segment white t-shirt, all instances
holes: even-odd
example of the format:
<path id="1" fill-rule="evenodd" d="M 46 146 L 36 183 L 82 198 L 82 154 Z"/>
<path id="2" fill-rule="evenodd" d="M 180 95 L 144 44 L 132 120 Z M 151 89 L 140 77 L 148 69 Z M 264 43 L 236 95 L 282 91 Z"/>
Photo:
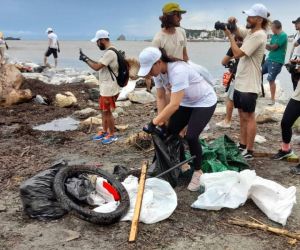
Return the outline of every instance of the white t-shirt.
<path id="1" fill-rule="evenodd" d="M 264 30 L 260 30 L 253 33 L 249 30 L 243 29 L 239 29 L 241 35 L 244 39 L 243 44 L 240 49 L 246 54 L 242 57 L 239 61 L 235 78 L 235 89 L 241 92 L 259 93 L 261 88 L 261 66 L 264 54 L 267 41 L 267 35 Z"/>
<path id="2" fill-rule="evenodd" d="M 114 96 L 118 94 L 120 90 L 120 89 L 115 76 L 114 75 L 112 76 L 107 66 L 111 66 L 110 67 L 117 77 L 118 75 L 119 66 L 118 64 L 117 55 L 114 51 L 110 50 L 106 50 L 103 56 L 98 62 L 106 66 L 102 68 L 99 72 L 99 79 L 100 95 L 108 97 L 109 96 Z"/>
<path id="3" fill-rule="evenodd" d="M 176 30 L 174 34 L 168 34 L 166 33 L 162 30 L 157 33 L 154 37 L 152 43 L 153 46 L 159 48 L 164 48 L 168 56 L 170 56 L 178 58 L 182 60 L 183 60 L 183 48 L 187 47 L 187 41 L 186 34 L 184 29 L 180 27 L 176 27 Z"/>
<path id="4" fill-rule="evenodd" d="M 52 32 L 53 33 L 48 34 L 49 42 L 49 47 L 51 48 L 58 49 L 58 38 L 56 34 Z"/>
<path id="5" fill-rule="evenodd" d="M 293 58 L 298 57 L 299 59 L 300 55 L 300 46 L 296 46 L 298 47 L 295 47 L 293 52 L 292 59 L 295 59 Z M 300 38 L 300 30 L 296 35 L 294 40 L 293 43 L 293 44 L 299 40 Z"/>
<path id="6" fill-rule="evenodd" d="M 156 88 L 164 88 L 169 90 L 174 93 L 184 90 L 184 96 L 180 104 L 181 106 L 188 107 L 210 107 L 216 104 L 217 100 L 216 94 L 213 88 L 210 84 L 206 82 L 202 76 L 191 67 L 193 66 L 181 61 L 177 61 L 179 62 L 168 63 L 168 69 L 166 74 L 161 74 L 154 78 Z"/>

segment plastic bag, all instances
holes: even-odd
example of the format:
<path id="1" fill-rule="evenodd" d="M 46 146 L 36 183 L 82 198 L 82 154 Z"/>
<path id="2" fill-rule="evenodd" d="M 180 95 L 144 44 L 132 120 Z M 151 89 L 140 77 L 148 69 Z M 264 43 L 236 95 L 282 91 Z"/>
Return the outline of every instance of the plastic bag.
<path id="1" fill-rule="evenodd" d="M 90 181 L 84 175 L 80 175 L 77 177 L 68 178 L 65 183 L 66 188 L 69 194 L 71 195 L 80 201 L 86 201 L 87 197 L 89 196 L 91 192 L 95 190 L 95 189 Z"/>
<path id="2" fill-rule="evenodd" d="M 233 209 L 238 207 L 244 204 L 248 197 L 248 193 L 251 186 L 256 176 L 255 171 L 245 170 L 239 173 L 232 171 L 227 171 L 215 173 L 205 174 L 202 175 L 200 181 L 201 185 L 205 187 L 205 192 L 198 197 L 198 198 L 192 205 L 193 208 L 197 208 L 211 210 L 219 210 L 224 207 Z"/>
<path id="3" fill-rule="evenodd" d="M 22 183 L 20 187 L 20 194 L 23 205 L 24 211 L 32 218 L 36 218 L 41 220 L 50 219 L 58 219 L 68 212 L 62 208 L 56 198 L 53 189 L 53 184 L 55 176 L 60 168 L 67 166 L 66 162 L 62 160 L 56 162 L 48 169 L 39 173 L 31 178 Z"/>
<path id="4" fill-rule="evenodd" d="M 270 180 L 264 179 L 260 177 L 257 177 L 254 182 L 250 190 L 250 197 L 254 202 L 268 217 L 270 219 L 283 225 L 286 225 L 287 219 L 290 215 L 292 211 L 293 206 L 296 202 L 296 187 L 292 186 L 288 188 L 286 188 L 275 182 Z"/>
<path id="5" fill-rule="evenodd" d="M 155 149 L 155 155 L 152 166 L 149 169 L 148 174 L 151 176 L 155 176 L 163 172 L 176 165 L 180 162 L 180 157 L 181 147 L 183 147 L 181 138 L 179 136 L 175 136 L 171 135 L 167 139 L 163 140 L 160 136 L 156 134 L 152 134 L 153 141 Z M 178 178 L 180 173 L 180 169 L 178 168 L 166 174 L 162 178 L 169 182 L 173 186 L 171 187 L 176 187 L 178 182 Z"/>
<path id="6" fill-rule="evenodd" d="M 158 222 L 168 218 L 173 212 L 177 206 L 177 196 L 175 192 L 169 183 L 161 179 L 155 178 L 150 178 L 146 180 L 141 211 L 140 218 L 140 222 L 143 222 L 147 224 L 150 224 Z M 126 221 L 132 220 L 135 206 L 137 193 L 138 189 L 138 178 L 133 176 L 129 176 L 124 180 L 123 184 L 127 191 L 129 195 L 130 199 L 130 208 L 128 212 L 121 220 Z"/>
<path id="7" fill-rule="evenodd" d="M 117 101 L 123 101 L 128 99 L 128 94 L 134 91 L 134 90 L 136 86 L 136 81 L 129 80 L 126 86 L 122 88 L 120 93 L 119 94 Z"/>

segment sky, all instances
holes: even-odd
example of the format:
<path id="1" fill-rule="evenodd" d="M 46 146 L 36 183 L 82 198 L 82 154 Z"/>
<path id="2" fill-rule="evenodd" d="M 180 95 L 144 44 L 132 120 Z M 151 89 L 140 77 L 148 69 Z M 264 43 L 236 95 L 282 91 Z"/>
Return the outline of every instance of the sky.
<path id="1" fill-rule="evenodd" d="M 40 40 L 46 38 L 45 30 L 49 27 L 53 28 L 61 40 L 90 40 L 98 29 L 105 29 L 109 31 L 112 39 L 116 39 L 120 34 L 124 34 L 127 40 L 151 39 L 160 28 L 160 22 L 158 18 L 162 13 L 162 7 L 168 0 L 163 1 L 161 0 L 109 0 L 105 1 L 101 0 L 17 0 L 0 0 L 0 30 L 7 36 L 20 37 L 25 40 Z M 265 4 L 271 14 L 271 20 L 281 20 L 284 30 L 290 35 L 295 33 L 294 25 L 290 22 L 300 16 L 300 0 L 278 0 L 244 1 L 232 0 L 228 1 L 220 0 L 182 0 L 177 2 L 184 9 L 188 12 L 183 15 L 181 26 L 185 28 L 194 29 L 208 29 L 212 30 L 216 21 L 226 21 L 229 16 L 235 16 L 239 21 L 240 26 L 245 24 L 246 16 L 242 14 L 242 10 L 250 9 L 251 5 L 259 2 Z"/>

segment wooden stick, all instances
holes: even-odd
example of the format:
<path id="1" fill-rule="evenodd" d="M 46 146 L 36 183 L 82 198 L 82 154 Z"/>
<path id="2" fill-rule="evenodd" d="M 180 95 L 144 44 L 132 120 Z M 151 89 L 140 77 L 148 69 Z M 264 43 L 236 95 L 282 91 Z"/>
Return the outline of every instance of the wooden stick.
<path id="1" fill-rule="evenodd" d="M 238 226 L 251 228 L 258 229 L 265 231 L 271 232 L 275 234 L 288 237 L 294 239 L 300 240 L 300 234 L 294 233 L 287 230 L 269 226 L 265 224 L 260 224 L 250 221 L 246 221 L 239 219 L 230 219 L 229 218 L 228 223 L 235 225 L 239 225 Z"/>
<path id="2" fill-rule="evenodd" d="M 132 221 L 130 233 L 129 238 L 129 242 L 135 242 L 137 237 L 139 220 L 142 204 L 146 177 L 147 172 L 148 164 L 147 162 L 144 162 L 142 166 L 140 179 L 139 183 L 138 190 L 135 207 L 134 213 Z"/>

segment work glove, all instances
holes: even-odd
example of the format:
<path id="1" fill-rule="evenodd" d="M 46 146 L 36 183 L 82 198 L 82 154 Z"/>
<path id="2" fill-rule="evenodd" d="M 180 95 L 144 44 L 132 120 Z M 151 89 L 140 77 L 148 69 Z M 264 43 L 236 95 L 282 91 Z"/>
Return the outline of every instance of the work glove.
<path id="1" fill-rule="evenodd" d="M 79 52 L 80 52 L 79 60 L 81 60 L 85 62 L 86 62 L 90 59 L 82 52 L 81 48 Z"/>
<path id="2" fill-rule="evenodd" d="M 143 127 L 143 131 L 149 134 L 153 133 L 154 132 L 156 127 L 153 123 L 152 121 Z"/>

